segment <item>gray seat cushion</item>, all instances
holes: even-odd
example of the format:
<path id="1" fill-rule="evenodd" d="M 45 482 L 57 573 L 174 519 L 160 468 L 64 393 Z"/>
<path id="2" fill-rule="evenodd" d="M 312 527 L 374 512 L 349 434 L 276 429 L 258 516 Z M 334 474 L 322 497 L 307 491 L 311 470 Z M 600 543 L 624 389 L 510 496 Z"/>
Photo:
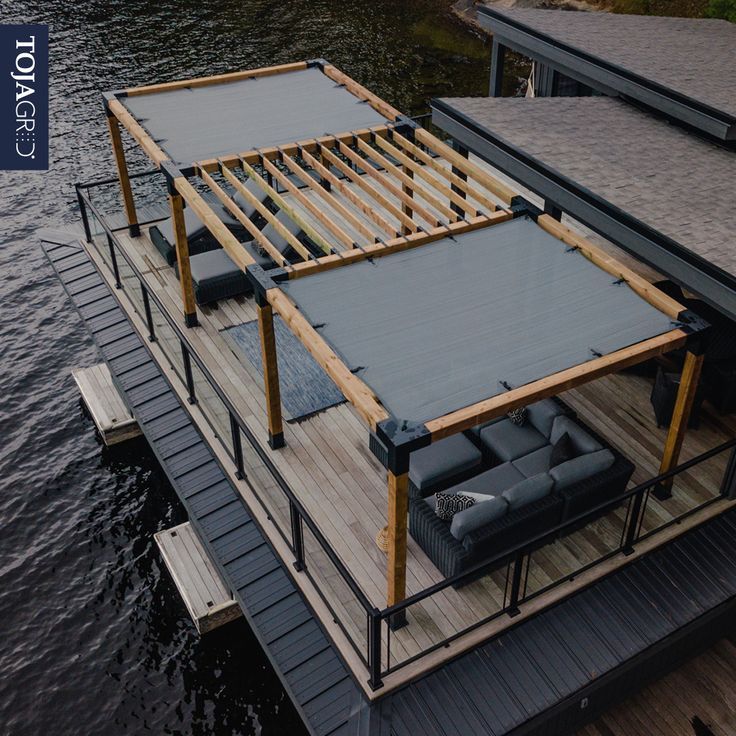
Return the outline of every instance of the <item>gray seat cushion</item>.
<path id="1" fill-rule="evenodd" d="M 507 418 L 505 414 L 504 416 L 498 417 L 482 424 L 474 426 L 469 430 L 475 437 L 480 438 L 480 435 L 483 429 L 487 427 L 502 421 Z"/>
<path id="2" fill-rule="evenodd" d="M 596 452 L 604 448 L 602 445 L 582 428 L 572 419 L 564 416 L 563 416 L 555 418 L 550 438 L 550 443 L 554 445 L 566 431 L 569 435 L 577 454 L 581 455 Z"/>
<path id="3" fill-rule="evenodd" d="M 554 482 L 550 475 L 546 473 L 541 473 L 530 478 L 526 478 L 512 487 L 504 491 L 502 495 L 508 503 L 510 512 L 545 497 L 550 494 L 554 486 Z"/>
<path id="4" fill-rule="evenodd" d="M 540 473 L 548 472 L 550 467 L 550 460 L 552 452 L 552 445 L 546 445 L 540 449 L 519 458 L 513 461 L 513 465 L 517 469 L 527 478 L 532 477 Z"/>
<path id="5" fill-rule="evenodd" d="M 190 263 L 196 301 L 200 304 L 250 293 L 251 287 L 247 277 L 243 271 L 232 261 L 224 250 L 219 249 L 197 255 L 190 258 Z"/>
<path id="6" fill-rule="evenodd" d="M 286 238 L 281 235 L 270 222 L 263 228 L 262 232 L 279 251 L 280 253 L 285 254 L 291 247 Z M 286 214 L 283 210 L 279 210 L 274 217 L 290 232 L 295 236 L 298 237 L 301 231 L 299 225 L 290 218 Z"/>
<path id="7" fill-rule="evenodd" d="M 236 192 L 233 197 L 234 201 L 247 217 L 252 219 L 258 209 L 248 201 L 240 192 Z M 260 186 L 256 183 L 254 179 L 250 178 L 244 182 L 245 188 L 263 204 L 269 198 Z M 223 204 L 223 211 L 229 215 L 229 211 Z"/>
<path id="8" fill-rule="evenodd" d="M 601 450 L 576 457 L 552 468 L 549 472 L 557 490 L 561 490 L 582 481 L 595 476 L 611 467 L 615 460 L 613 453 L 606 448 Z"/>
<path id="9" fill-rule="evenodd" d="M 493 521 L 506 515 L 508 511 L 508 502 L 501 496 L 493 496 L 482 502 L 477 502 L 471 507 L 454 514 L 450 526 L 450 532 L 456 539 L 461 540 L 469 533 L 478 529 Z"/>
<path id="10" fill-rule="evenodd" d="M 265 270 L 275 267 L 275 263 L 268 254 L 261 250 L 255 242 L 248 242 L 243 244 L 243 246 L 248 253 L 253 257 L 258 265 Z"/>
<path id="11" fill-rule="evenodd" d="M 548 439 L 551 434 L 552 428 L 555 418 L 566 413 L 566 409 L 559 403 L 551 399 L 546 399 L 527 406 L 527 413 L 528 421 L 543 435 Z"/>
<path id="12" fill-rule="evenodd" d="M 189 239 L 200 236 L 206 232 L 206 228 L 191 208 L 184 208 L 184 220 L 187 237 Z M 158 230 L 172 246 L 175 244 L 175 236 L 172 218 L 171 218 L 157 224 Z"/>
<path id="13" fill-rule="evenodd" d="M 548 444 L 548 440 L 529 422 L 520 427 L 507 419 L 504 420 L 487 427 L 481 431 L 481 442 L 502 462 L 511 461 L 535 451 Z"/>
<path id="14" fill-rule="evenodd" d="M 452 487 L 450 491 L 456 493 L 480 493 L 488 495 L 499 495 L 505 490 L 525 479 L 522 473 L 509 462 L 499 465 Z"/>
<path id="15" fill-rule="evenodd" d="M 450 479 L 454 476 L 473 469 L 481 464 L 482 453 L 469 439 L 462 434 L 456 434 L 425 447 L 412 453 L 410 458 L 409 477 L 412 483 L 421 491 L 425 490 Z"/>

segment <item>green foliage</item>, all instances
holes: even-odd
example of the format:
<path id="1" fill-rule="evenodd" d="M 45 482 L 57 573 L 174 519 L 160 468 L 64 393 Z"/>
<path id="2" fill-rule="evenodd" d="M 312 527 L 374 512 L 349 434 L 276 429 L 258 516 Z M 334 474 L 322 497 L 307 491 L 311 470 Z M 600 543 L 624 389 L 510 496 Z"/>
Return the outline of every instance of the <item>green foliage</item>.
<path id="1" fill-rule="evenodd" d="M 710 0 L 707 10 L 707 16 L 714 18 L 721 18 L 736 23 L 736 0 Z"/>

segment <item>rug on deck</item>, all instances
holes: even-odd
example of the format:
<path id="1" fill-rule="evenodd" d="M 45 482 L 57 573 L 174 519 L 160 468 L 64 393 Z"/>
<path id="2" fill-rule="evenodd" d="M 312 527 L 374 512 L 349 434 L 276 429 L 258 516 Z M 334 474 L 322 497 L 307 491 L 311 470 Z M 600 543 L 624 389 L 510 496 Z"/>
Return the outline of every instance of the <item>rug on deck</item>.
<path id="1" fill-rule="evenodd" d="M 295 421 L 309 416 L 345 401 L 344 396 L 332 380 L 316 362 L 298 338 L 294 336 L 278 315 L 274 315 L 274 328 L 278 362 L 281 402 L 288 421 Z M 257 372 L 261 380 L 263 376 L 260 341 L 257 321 L 253 321 L 228 328 L 223 332 L 230 338 L 233 346 Z"/>

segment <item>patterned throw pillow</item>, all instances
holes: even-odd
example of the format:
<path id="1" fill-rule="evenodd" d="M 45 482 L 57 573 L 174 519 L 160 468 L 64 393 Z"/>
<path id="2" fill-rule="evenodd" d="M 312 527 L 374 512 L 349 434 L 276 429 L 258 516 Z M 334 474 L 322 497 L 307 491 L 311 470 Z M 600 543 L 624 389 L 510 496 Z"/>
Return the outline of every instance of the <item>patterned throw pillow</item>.
<path id="1" fill-rule="evenodd" d="M 519 407 L 508 412 L 507 416 L 510 421 L 514 424 L 518 426 L 523 426 L 527 419 L 527 411 L 526 407 Z"/>
<path id="2" fill-rule="evenodd" d="M 443 493 L 435 493 L 436 505 L 436 514 L 441 520 L 450 521 L 454 515 L 458 512 L 471 507 L 475 504 L 475 499 L 467 496 Z"/>

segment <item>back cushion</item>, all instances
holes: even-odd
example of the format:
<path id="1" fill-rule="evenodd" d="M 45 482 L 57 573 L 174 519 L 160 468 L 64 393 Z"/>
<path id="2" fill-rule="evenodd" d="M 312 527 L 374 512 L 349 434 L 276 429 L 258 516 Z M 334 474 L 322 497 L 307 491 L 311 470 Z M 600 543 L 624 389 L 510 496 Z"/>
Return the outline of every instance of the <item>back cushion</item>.
<path id="1" fill-rule="evenodd" d="M 561 490 L 581 481 L 592 477 L 606 470 L 612 466 L 615 460 L 613 453 L 607 449 L 598 451 L 577 457 L 554 467 L 548 473 L 554 481 L 556 490 Z"/>
<path id="2" fill-rule="evenodd" d="M 554 420 L 552 430 L 550 437 L 550 442 L 554 445 L 566 431 L 569 435 L 577 455 L 581 455 L 596 452 L 604 448 L 602 445 L 570 418 L 565 416 L 559 416 Z"/>
<path id="3" fill-rule="evenodd" d="M 527 406 L 527 418 L 539 432 L 549 439 L 555 418 L 563 414 L 565 410 L 561 405 L 551 399 L 546 399 Z"/>
<path id="4" fill-rule="evenodd" d="M 452 517 L 450 532 L 456 539 L 461 540 L 469 533 L 477 530 L 497 519 L 505 516 L 508 511 L 507 501 L 502 496 L 487 496 L 485 500 L 475 504 L 471 507 L 458 512 Z"/>
<path id="5" fill-rule="evenodd" d="M 518 483 L 511 488 L 503 492 L 503 496 L 509 504 L 509 510 L 512 511 L 527 505 L 550 494 L 554 485 L 552 477 L 547 473 L 541 473 Z"/>

